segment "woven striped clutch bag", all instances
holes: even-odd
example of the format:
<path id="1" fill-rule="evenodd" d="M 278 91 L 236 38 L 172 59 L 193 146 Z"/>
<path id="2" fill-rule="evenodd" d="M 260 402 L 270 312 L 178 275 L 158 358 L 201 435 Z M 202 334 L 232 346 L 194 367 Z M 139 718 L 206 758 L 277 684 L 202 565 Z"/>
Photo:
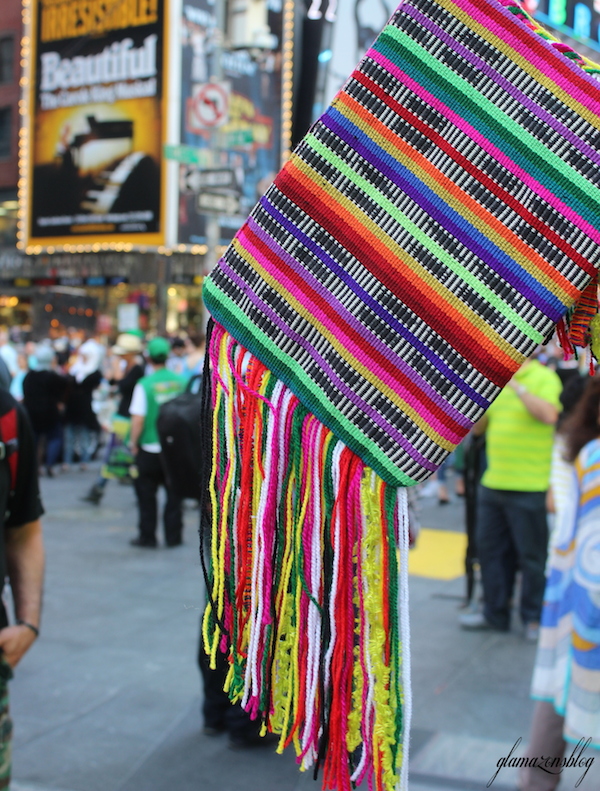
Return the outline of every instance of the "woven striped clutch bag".
<path id="1" fill-rule="evenodd" d="M 210 481 L 213 521 L 213 585 L 204 626 L 206 650 L 229 652 L 229 693 L 297 750 L 302 765 L 323 765 L 325 787 L 345 790 L 369 776 L 379 788 L 405 787 L 409 716 L 406 567 L 408 521 L 403 488 L 427 478 L 461 440 L 522 363 L 587 288 L 588 297 L 600 262 L 600 91 L 596 67 L 543 35 L 517 5 L 491 0 L 409 0 L 401 5 L 345 86 L 289 159 L 205 284 L 204 299 L 216 323 L 210 342 L 213 462 Z"/>

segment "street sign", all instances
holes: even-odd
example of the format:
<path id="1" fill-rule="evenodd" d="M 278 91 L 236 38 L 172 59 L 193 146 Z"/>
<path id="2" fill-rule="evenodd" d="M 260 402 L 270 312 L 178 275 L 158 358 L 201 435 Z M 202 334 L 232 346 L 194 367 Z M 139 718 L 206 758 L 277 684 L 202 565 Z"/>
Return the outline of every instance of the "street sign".
<path id="1" fill-rule="evenodd" d="M 163 154 L 166 159 L 178 161 L 183 164 L 191 164 L 208 165 L 211 157 L 211 152 L 207 149 L 202 149 L 187 145 L 176 145 L 166 144 L 163 149 Z"/>
<path id="2" fill-rule="evenodd" d="M 220 190 L 239 192 L 241 191 L 241 186 L 238 182 L 234 171 L 229 169 L 200 169 L 195 167 L 191 167 L 186 170 L 184 178 L 185 188 L 187 192 L 197 193 L 205 189 Z"/>
<path id="3" fill-rule="evenodd" d="M 220 83 L 208 83 L 194 86 L 192 97 L 187 100 L 187 126 L 190 132 L 206 132 L 221 126 L 227 121 L 228 115 L 229 95 L 225 86 Z"/>
<path id="4" fill-rule="evenodd" d="M 185 189 L 186 193 L 198 193 L 200 190 L 200 175 L 201 171 L 197 168 L 187 168 L 184 179 Z"/>
<path id="5" fill-rule="evenodd" d="M 198 194 L 198 211 L 202 213 L 234 215 L 239 214 L 241 209 L 239 197 L 235 194 L 203 191 Z"/>
<path id="6" fill-rule="evenodd" d="M 205 169 L 198 171 L 197 181 L 199 189 L 213 188 L 216 189 L 238 189 L 239 187 L 234 170 L 228 169 Z"/>
<path id="7" fill-rule="evenodd" d="M 254 137 L 251 129 L 238 129 L 221 133 L 219 135 L 218 143 L 220 147 L 228 149 L 229 148 L 245 147 L 254 143 Z"/>

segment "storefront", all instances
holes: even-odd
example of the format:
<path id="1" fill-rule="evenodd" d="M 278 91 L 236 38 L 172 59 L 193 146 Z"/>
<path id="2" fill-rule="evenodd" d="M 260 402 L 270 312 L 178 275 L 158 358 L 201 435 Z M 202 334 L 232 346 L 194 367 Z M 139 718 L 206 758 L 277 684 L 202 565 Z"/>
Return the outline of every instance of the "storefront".
<path id="1" fill-rule="evenodd" d="M 21 329 L 25 337 L 32 336 L 36 339 L 74 327 L 89 331 L 97 329 L 102 335 L 113 337 L 118 331 L 136 326 L 143 330 L 174 333 L 200 331 L 203 325 L 201 290 L 204 256 L 181 253 L 167 255 L 156 253 L 79 253 L 24 255 L 12 248 L 0 248 L 0 325 Z"/>
<path id="2" fill-rule="evenodd" d="M 17 190 L 0 190 L 0 248 L 14 248 L 17 240 L 17 227 L 18 207 Z"/>

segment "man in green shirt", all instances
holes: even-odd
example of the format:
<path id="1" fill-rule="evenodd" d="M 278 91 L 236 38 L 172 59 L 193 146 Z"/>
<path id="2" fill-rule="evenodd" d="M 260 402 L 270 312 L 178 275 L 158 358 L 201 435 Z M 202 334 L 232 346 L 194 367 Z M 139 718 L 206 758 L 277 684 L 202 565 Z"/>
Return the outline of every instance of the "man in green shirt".
<path id="1" fill-rule="evenodd" d="M 157 422 L 160 406 L 183 392 L 186 385 L 185 378 L 166 369 L 165 364 L 170 351 L 170 344 L 166 339 L 158 337 L 149 342 L 147 352 L 154 370 L 152 374 L 141 378 L 134 389 L 130 407 L 131 422 L 131 449 L 136 461 L 138 473 L 135 485 L 139 511 L 139 535 L 130 542 L 134 546 L 148 548 L 157 547 L 157 492 L 160 485 L 166 488 L 166 500 L 163 517 L 166 545 L 170 547 L 182 544 L 182 501 L 170 490 L 164 472 L 161 456 L 161 449 L 157 428 Z"/>
<path id="2" fill-rule="evenodd" d="M 460 616 L 460 624 L 467 629 L 490 628 L 506 632 L 510 627 L 510 606 L 516 572 L 521 569 L 521 590 L 520 613 L 527 639 L 537 639 L 545 585 L 545 566 L 547 553 L 548 531 L 545 499 L 549 483 L 554 430 L 560 407 L 561 382 L 556 374 L 535 360 L 527 360 L 500 394 L 476 428 L 477 433 L 486 432 L 487 468 L 483 476 L 478 496 L 477 529 L 477 543 L 484 597 L 483 613 L 465 613 Z"/>

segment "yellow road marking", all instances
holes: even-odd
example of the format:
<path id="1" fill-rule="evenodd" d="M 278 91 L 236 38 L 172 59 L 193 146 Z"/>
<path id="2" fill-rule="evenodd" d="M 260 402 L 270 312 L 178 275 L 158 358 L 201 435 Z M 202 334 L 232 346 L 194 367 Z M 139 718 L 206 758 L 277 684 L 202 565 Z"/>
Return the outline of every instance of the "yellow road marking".
<path id="1" fill-rule="evenodd" d="M 465 557 L 467 542 L 467 537 L 465 533 L 433 529 L 421 528 L 415 547 L 409 553 L 409 574 L 416 576 L 442 580 L 451 580 L 463 576 L 465 572 Z"/>

